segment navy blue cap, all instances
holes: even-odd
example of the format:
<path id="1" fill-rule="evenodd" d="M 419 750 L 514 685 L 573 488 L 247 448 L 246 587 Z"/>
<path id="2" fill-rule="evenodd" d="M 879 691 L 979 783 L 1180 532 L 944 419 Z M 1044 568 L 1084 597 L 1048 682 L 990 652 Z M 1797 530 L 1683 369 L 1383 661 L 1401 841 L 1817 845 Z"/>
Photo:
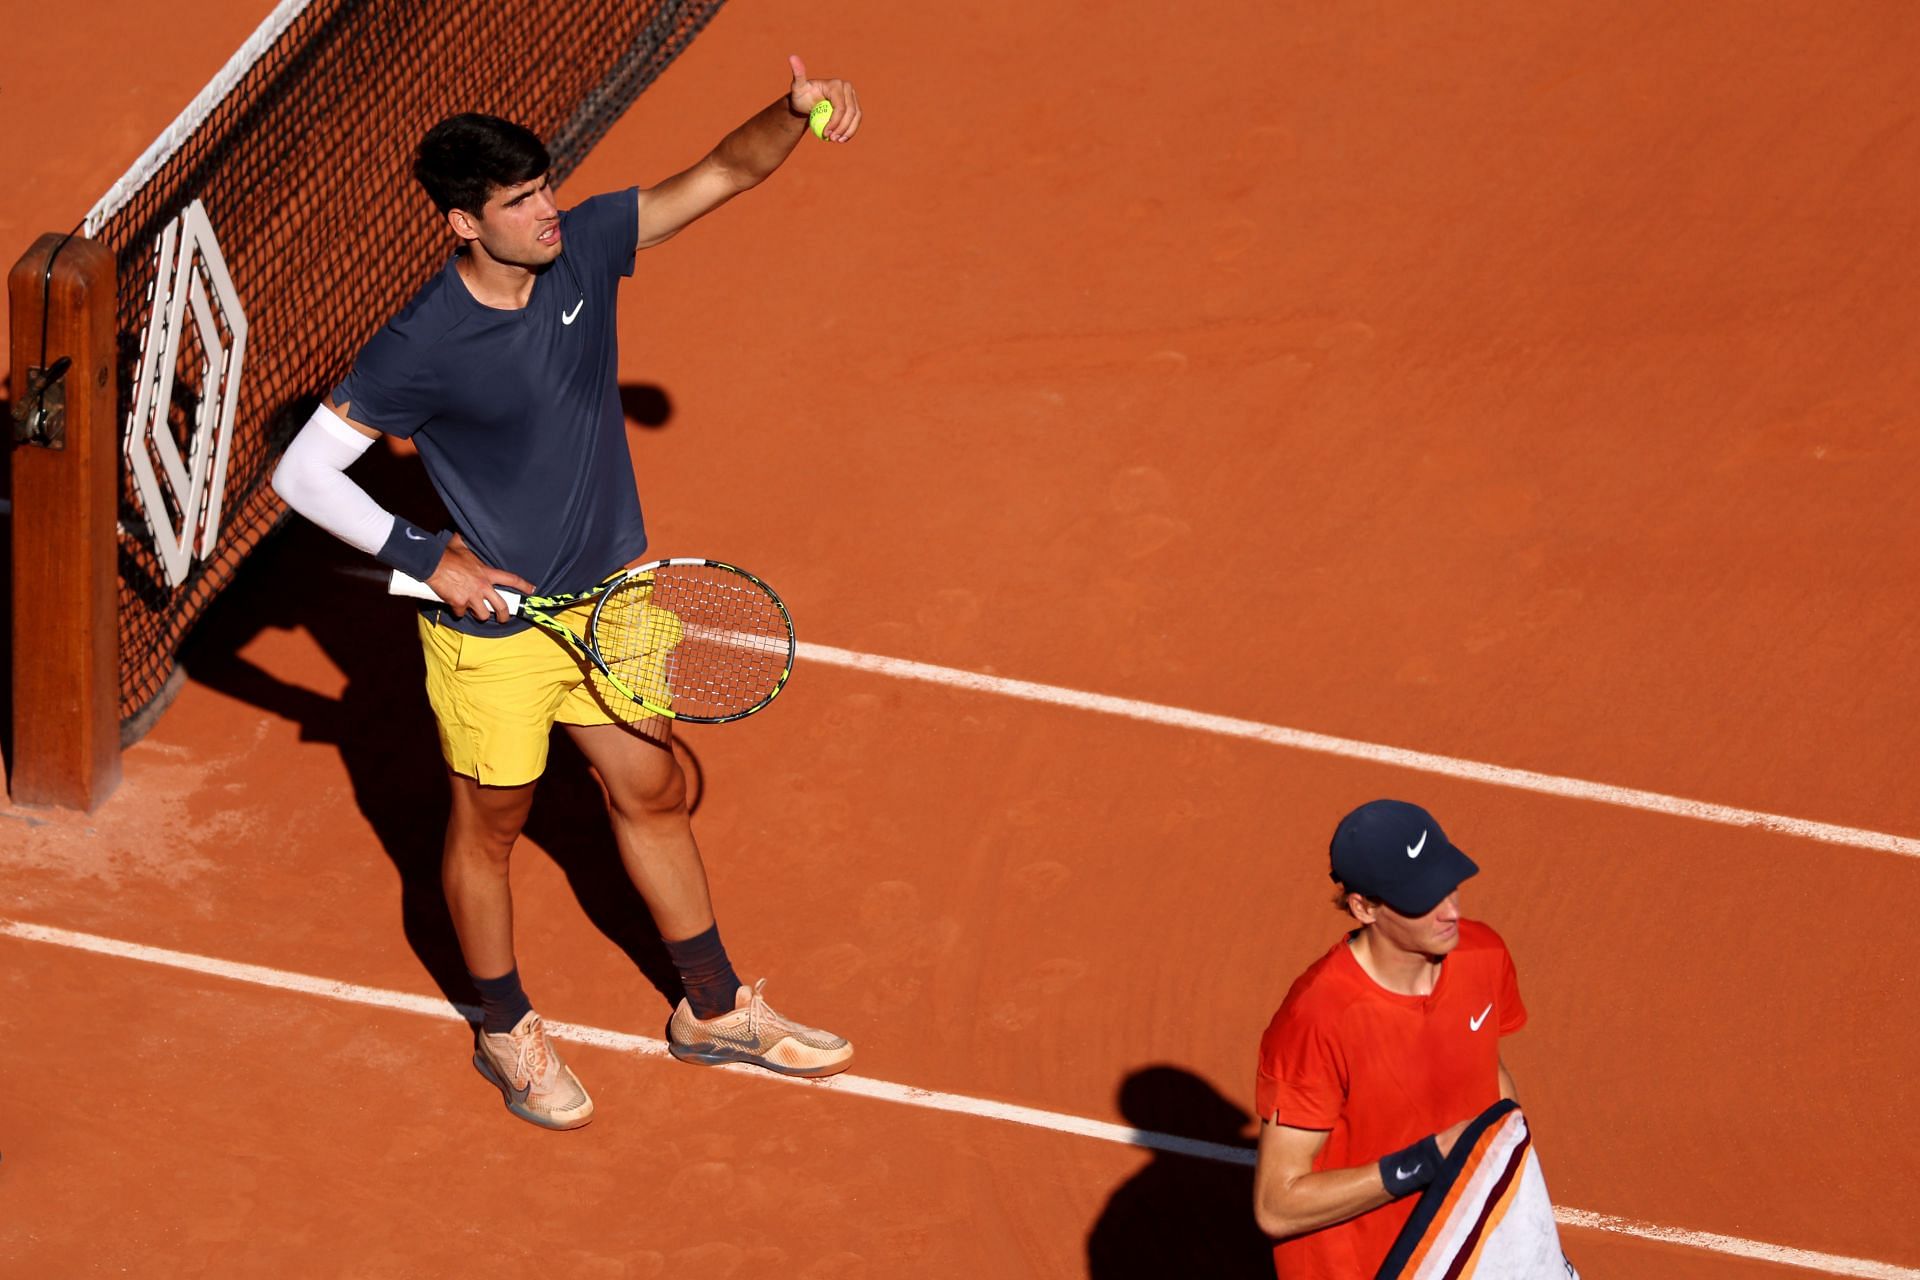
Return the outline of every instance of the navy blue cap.
<path id="1" fill-rule="evenodd" d="M 1382 798 L 1360 806 L 1341 820 L 1330 843 L 1331 878 L 1351 890 L 1380 900 L 1403 916 L 1422 916 L 1435 909 L 1461 882 L 1477 873 L 1477 865 L 1449 841 L 1437 822 L 1422 807 L 1406 802 Z"/>

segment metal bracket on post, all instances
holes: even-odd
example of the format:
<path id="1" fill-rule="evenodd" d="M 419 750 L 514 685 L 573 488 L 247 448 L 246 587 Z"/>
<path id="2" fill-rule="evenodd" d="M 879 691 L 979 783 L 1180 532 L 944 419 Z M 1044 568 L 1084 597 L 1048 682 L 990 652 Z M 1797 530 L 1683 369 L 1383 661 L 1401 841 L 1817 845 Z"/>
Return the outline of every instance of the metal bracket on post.
<path id="1" fill-rule="evenodd" d="M 15 446 L 29 445 L 53 449 L 65 449 L 66 401 L 64 377 L 72 363 L 70 357 L 62 356 L 45 369 L 34 366 L 27 370 L 27 394 L 14 411 L 12 439 Z"/>

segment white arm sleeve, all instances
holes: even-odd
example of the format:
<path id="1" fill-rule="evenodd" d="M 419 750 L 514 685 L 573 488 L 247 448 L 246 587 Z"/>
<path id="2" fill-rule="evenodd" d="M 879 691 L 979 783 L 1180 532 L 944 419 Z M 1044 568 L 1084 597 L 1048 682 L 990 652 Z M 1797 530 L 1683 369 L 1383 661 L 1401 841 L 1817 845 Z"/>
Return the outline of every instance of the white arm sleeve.
<path id="1" fill-rule="evenodd" d="M 322 403 L 284 452 L 272 478 L 273 488 L 292 509 L 349 544 L 369 554 L 378 555 L 392 531 L 396 520 L 343 472 L 371 446 L 373 440 L 354 429 Z"/>

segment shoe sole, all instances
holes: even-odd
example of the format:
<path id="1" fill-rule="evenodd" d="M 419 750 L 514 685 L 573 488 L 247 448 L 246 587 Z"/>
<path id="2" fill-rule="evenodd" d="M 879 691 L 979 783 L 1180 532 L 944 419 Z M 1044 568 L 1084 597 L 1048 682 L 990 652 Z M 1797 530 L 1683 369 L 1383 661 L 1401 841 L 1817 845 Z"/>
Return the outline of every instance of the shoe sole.
<path id="1" fill-rule="evenodd" d="M 852 1056 L 841 1062 L 813 1068 L 799 1068 L 782 1065 L 747 1051 L 717 1044 L 700 1047 L 668 1042 L 669 1053 L 678 1060 L 699 1065 L 723 1065 L 742 1064 L 756 1066 L 781 1075 L 808 1078 L 818 1078 L 841 1073 L 851 1066 Z"/>
<path id="2" fill-rule="evenodd" d="M 517 1117 L 537 1126 L 554 1131 L 567 1131 L 583 1127 L 591 1121 L 593 1113 L 591 1109 L 583 1116 L 575 1119 L 562 1121 L 540 1113 L 516 1101 L 513 1089 L 499 1076 L 483 1053 L 476 1052 L 473 1058 L 473 1065 L 488 1081 L 501 1091 L 508 1110 Z"/>

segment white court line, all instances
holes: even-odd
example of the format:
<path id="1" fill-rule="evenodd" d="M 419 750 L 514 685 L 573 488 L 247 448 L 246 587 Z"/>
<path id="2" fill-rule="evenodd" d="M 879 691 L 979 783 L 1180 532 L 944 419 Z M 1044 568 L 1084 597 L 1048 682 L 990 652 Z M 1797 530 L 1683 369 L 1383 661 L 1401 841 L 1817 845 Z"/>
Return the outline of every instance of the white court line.
<path id="1" fill-rule="evenodd" d="M 803 641 L 797 644 L 797 657 L 826 665 L 1147 722 L 1565 798 L 1593 801 L 1637 810 L 1920 858 L 1920 838 L 1901 836 L 1442 755 L 1152 703 L 866 653 Z M 385 581 L 389 571 L 346 566 L 338 571 L 346 576 Z"/>
<path id="2" fill-rule="evenodd" d="M 1920 1275 L 1920 1270 L 1874 1261 L 1826 1254 L 1716 1234 L 1642 1223 L 1587 1211 L 1555 1207 L 1555 1220 L 1565 1225 L 1620 1234 L 1847 1277 L 1863 1277 L 1869 1280 L 1913 1280 Z"/>
<path id="3" fill-rule="evenodd" d="M 1255 1163 L 1250 1150 L 1017 1105 L 930 1090 L 848 1074 L 815 1081 L 792 1079 L 742 1066 L 727 1069 L 764 1082 L 778 1082 L 988 1120 L 1020 1124 L 1070 1135 L 1243 1166 Z M 138 961 L 316 997 L 422 1015 L 446 1021 L 474 1020 L 479 1011 L 435 998 L 321 978 L 0 918 L 0 935 L 123 959 Z M 1556 1208 L 1556 1218 L 1563 1224 L 1866 1280 L 1920 1280 L 1920 1270 L 1715 1234 L 1650 1224 L 1584 1210 Z M 576 1024 L 549 1022 L 546 1027 L 555 1038 L 645 1057 L 667 1057 L 666 1044 L 658 1039 Z"/>
<path id="4" fill-rule="evenodd" d="M 1550 795 L 1605 803 L 1622 807 L 1920 858 L 1920 839 L 1819 822 L 1401 748 L 1150 703 L 802 642 L 798 646 L 798 657 L 823 664 L 1120 717 Z"/>

